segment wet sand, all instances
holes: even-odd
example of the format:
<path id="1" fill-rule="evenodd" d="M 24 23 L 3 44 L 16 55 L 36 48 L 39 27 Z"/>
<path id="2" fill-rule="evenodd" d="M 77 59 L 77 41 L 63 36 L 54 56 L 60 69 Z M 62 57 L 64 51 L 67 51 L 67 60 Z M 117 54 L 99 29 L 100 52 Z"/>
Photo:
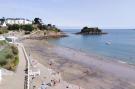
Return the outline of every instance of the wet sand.
<path id="1" fill-rule="evenodd" d="M 24 45 L 27 51 L 32 53 L 33 58 L 37 60 L 40 63 L 47 67 L 51 67 L 49 65 L 50 61 L 52 64 L 51 68 L 52 67 L 55 71 L 59 71 L 61 73 L 64 80 L 70 83 L 76 84 L 86 89 L 135 89 L 135 68 L 132 66 L 126 64 L 118 63 L 106 60 L 101 60 L 100 58 L 96 57 L 94 57 L 85 53 L 68 48 L 64 48 L 51 45 L 46 42 L 47 41 L 42 40 L 38 41 L 39 40 L 25 40 L 24 43 Z"/>

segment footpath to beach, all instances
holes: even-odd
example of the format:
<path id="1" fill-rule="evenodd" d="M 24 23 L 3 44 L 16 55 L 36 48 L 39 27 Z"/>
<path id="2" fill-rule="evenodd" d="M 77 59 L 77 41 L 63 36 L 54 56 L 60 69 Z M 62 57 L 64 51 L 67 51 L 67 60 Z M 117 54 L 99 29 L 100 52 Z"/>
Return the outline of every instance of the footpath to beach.
<path id="1" fill-rule="evenodd" d="M 24 71 L 26 67 L 25 63 L 26 65 L 26 61 L 23 53 L 22 48 L 19 44 L 18 46 L 19 52 L 19 64 L 15 72 L 10 71 L 3 69 L 2 70 L 2 80 L 0 84 L 0 89 L 24 89 L 24 85 L 25 71 Z"/>

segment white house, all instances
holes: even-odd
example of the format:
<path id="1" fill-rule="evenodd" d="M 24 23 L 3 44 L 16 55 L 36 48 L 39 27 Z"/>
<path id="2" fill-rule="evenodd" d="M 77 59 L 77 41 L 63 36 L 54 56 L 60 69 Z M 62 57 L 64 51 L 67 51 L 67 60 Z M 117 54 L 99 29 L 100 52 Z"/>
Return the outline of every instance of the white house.
<path id="1" fill-rule="evenodd" d="M 19 18 L 6 18 L 8 19 L 3 18 L 1 19 L 0 20 L 0 26 L 3 27 L 4 27 L 8 25 L 18 24 L 21 25 L 32 24 L 32 21 L 28 20 L 29 19 Z"/>
<path id="2" fill-rule="evenodd" d="M 16 42 L 18 38 L 13 36 L 10 36 L 5 38 L 6 40 L 7 41 L 12 44 L 16 43 Z"/>
<path id="3" fill-rule="evenodd" d="M 28 20 L 29 19 L 19 18 L 7 18 L 6 20 L 6 24 L 11 24 L 9 25 L 16 24 L 24 25 L 27 24 L 32 24 L 32 21 Z"/>

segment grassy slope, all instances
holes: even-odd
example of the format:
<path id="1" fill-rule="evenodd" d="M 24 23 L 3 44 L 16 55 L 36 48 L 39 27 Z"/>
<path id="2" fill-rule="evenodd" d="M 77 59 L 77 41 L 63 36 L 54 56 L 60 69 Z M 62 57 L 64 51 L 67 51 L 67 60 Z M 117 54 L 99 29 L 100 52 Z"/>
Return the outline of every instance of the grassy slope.
<path id="1" fill-rule="evenodd" d="M 15 70 L 17 65 L 18 65 L 19 61 L 18 55 L 18 51 L 17 47 L 14 46 L 2 41 L 0 41 L 0 46 L 5 46 L 4 49 L 3 48 L 0 52 L 0 66 L 7 69 L 11 70 Z"/>

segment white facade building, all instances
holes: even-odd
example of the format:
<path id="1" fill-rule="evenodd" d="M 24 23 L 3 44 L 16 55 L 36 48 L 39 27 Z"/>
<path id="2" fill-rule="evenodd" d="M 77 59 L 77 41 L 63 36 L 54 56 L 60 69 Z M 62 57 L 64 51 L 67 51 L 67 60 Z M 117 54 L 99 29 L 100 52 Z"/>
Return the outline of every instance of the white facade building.
<path id="1" fill-rule="evenodd" d="M 12 44 L 16 43 L 18 38 L 14 36 L 8 36 L 10 37 L 6 37 L 5 40 Z"/>
<path id="2" fill-rule="evenodd" d="M 24 25 L 27 24 L 32 24 L 32 21 L 31 21 L 27 19 L 21 18 L 8 18 L 4 21 L 6 21 L 6 24 L 11 24 L 9 25 L 16 24 Z"/>
<path id="3" fill-rule="evenodd" d="M 8 19 L 3 18 L 1 19 L 0 20 L 0 25 L 1 27 L 5 27 L 7 25 L 11 25 L 16 24 L 23 25 L 32 24 L 32 21 L 28 20 L 29 19 L 19 18 L 6 18 Z M 5 26 L 5 24 L 6 24 L 6 25 Z"/>

